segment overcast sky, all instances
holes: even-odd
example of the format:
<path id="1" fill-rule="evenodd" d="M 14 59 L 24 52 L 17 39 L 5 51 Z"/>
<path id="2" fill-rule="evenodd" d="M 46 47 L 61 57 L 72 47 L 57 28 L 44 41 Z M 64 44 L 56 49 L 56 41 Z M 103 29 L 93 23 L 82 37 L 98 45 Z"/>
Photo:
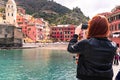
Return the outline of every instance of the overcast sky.
<path id="1" fill-rule="evenodd" d="M 67 7 L 71 9 L 76 8 L 74 7 L 78 7 L 82 9 L 80 10 L 86 15 L 84 16 L 89 16 L 90 18 L 97 14 L 98 13 L 106 12 L 110 12 L 114 7 L 120 5 L 120 0 L 53 0 L 56 2 L 62 4 L 62 5 Z"/>

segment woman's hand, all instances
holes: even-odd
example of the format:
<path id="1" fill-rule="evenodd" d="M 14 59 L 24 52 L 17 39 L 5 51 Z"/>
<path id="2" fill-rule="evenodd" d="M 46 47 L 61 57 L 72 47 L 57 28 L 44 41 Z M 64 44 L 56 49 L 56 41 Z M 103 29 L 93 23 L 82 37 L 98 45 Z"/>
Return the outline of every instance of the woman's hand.
<path id="1" fill-rule="evenodd" d="M 79 35 L 81 31 L 82 24 L 80 24 L 80 25 L 76 27 L 75 32 L 75 34 Z"/>

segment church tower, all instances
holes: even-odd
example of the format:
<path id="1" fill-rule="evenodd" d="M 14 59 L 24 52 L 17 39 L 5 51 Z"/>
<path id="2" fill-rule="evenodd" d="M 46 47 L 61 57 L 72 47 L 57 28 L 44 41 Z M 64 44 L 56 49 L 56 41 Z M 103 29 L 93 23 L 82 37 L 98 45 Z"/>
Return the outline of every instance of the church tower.
<path id="1" fill-rule="evenodd" d="M 6 10 L 5 8 L 6 16 L 6 22 L 12 24 L 14 24 L 15 26 L 16 22 L 17 12 L 17 8 L 16 4 L 14 0 L 8 0 L 8 2 L 6 4 Z"/>

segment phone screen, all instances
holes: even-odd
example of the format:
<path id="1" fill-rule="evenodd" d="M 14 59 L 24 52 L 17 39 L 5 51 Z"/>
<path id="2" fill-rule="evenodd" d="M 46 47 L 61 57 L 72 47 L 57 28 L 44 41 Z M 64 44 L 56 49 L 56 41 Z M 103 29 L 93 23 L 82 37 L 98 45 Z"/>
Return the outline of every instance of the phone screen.
<path id="1" fill-rule="evenodd" d="M 81 30 L 82 29 L 87 29 L 88 28 L 88 24 L 82 24 Z"/>

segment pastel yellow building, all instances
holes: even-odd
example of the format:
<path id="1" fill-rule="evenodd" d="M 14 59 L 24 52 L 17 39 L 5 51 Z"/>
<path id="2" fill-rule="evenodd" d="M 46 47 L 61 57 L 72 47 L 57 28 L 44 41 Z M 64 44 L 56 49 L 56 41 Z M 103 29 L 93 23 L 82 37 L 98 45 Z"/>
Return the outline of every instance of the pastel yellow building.
<path id="1" fill-rule="evenodd" d="M 14 0 L 8 0 L 8 3 L 7 1 L 5 10 L 6 14 L 6 22 L 12 24 L 16 24 L 16 20 L 17 12 L 17 8 L 16 4 Z"/>
<path id="2" fill-rule="evenodd" d="M 24 37 L 24 42 L 27 43 L 31 43 L 35 42 L 31 39 L 27 37 L 25 39 Z"/>

